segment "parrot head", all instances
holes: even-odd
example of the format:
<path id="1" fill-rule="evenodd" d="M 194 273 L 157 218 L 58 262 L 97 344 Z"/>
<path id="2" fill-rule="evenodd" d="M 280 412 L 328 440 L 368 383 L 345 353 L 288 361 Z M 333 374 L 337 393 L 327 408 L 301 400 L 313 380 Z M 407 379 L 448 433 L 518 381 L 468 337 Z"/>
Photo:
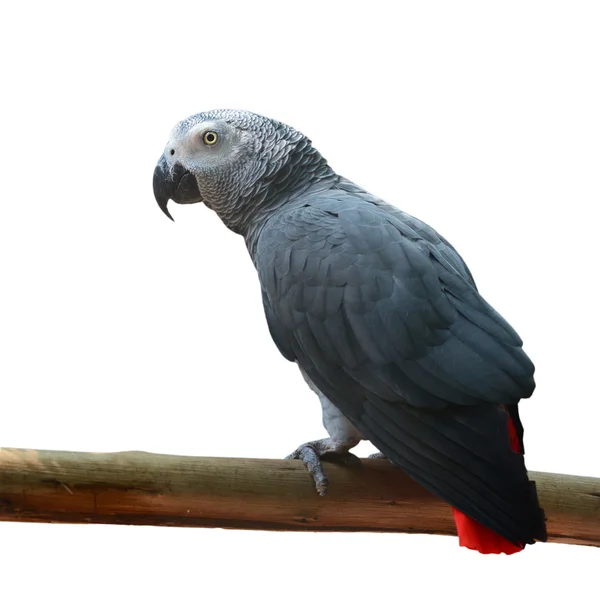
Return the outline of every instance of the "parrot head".
<path id="1" fill-rule="evenodd" d="M 163 212 L 172 219 L 167 207 L 169 199 L 180 204 L 203 202 L 221 215 L 238 209 L 241 202 L 255 196 L 261 181 L 273 175 L 285 161 L 291 150 L 303 139 L 310 143 L 299 132 L 279 122 L 247 111 L 229 110 L 216 110 L 195 115 L 178 123 L 172 131 L 165 149 L 154 171 L 153 185 L 156 201 Z"/>

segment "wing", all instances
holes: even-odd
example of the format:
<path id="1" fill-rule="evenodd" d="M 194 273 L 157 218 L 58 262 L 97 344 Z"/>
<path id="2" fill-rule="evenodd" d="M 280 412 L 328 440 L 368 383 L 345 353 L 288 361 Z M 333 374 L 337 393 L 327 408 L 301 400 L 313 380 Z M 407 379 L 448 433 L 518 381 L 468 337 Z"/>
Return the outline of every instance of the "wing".
<path id="1" fill-rule="evenodd" d="M 530 489 L 522 457 L 509 449 L 505 406 L 533 393 L 533 365 L 522 350 L 520 337 L 478 293 L 462 259 L 439 236 L 428 240 L 409 219 L 341 189 L 299 201 L 271 218 L 260 235 L 256 259 L 270 331 L 281 352 L 290 360 L 296 360 L 320 389 L 382 452 L 426 487 L 462 511 L 513 542 L 528 541 Z"/>
<path id="2" fill-rule="evenodd" d="M 342 178 L 338 185 L 339 189 L 365 201 L 380 207 L 384 211 L 392 215 L 416 235 L 428 242 L 435 247 L 440 256 L 465 278 L 469 282 L 476 288 L 472 274 L 463 259 L 449 242 L 435 231 L 434 229 L 425 223 L 392 205 L 370 194 L 358 186 L 348 180 Z"/>

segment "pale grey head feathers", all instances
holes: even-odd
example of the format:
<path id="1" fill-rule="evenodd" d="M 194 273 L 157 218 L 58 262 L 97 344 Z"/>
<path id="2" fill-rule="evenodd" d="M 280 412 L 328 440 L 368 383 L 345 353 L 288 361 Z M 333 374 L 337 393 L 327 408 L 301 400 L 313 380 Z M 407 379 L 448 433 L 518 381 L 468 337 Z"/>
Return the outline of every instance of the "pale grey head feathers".
<path id="1" fill-rule="evenodd" d="M 155 169 L 154 188 L 157 201 L 165 213 L 170 216 L 166 207 L 169 198 L 179 203 L 190 203 L 202 201 L 210 208 L 216 211 L 228 227 L 243 235 L 249 223 L 258 213 L 283 194 L 303 186 L 316 177 L 323 177 L 330 172 L 324 159 L 312 148 L 310 140 L 294 129 L 277 121 L 247 111 L 231 110 L 216 110 L 192 116 L 178 123 L 172 131 L 164 153 Z"/>

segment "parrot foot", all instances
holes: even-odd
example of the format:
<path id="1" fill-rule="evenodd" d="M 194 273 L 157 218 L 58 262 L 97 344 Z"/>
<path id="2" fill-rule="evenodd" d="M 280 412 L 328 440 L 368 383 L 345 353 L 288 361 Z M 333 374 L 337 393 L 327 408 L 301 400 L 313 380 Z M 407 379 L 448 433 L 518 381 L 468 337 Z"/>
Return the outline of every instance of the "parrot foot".
<path id="1" fill-rule="evenodd" d="M 378 452 L 368 456 L 369 459 L 387 459 L 387 458 L 382 452 Z"/>
<path id="2" fill-rule="evenodd" d="M 326 494 L 329 482 L 324 472 L 321 460 L 340 463 L 349 466 L 354 466 L 361 465 L 360 459 L 348 451 L 354 444 L 350 445 L 336 442 L 330 438 L 327 438 L 303 444 L 296 450 L 285 458 L 288 459 L 297 459 L 302 460 L 307 469 L 313 478 L 318 493 L 322 496 Z"/>

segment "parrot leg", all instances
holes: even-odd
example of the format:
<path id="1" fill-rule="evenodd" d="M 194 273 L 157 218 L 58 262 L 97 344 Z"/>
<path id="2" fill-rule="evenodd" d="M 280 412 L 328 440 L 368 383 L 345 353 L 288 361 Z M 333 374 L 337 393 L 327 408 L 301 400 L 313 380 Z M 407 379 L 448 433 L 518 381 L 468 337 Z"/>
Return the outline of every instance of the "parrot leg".
<path id="1" fill-rule="evenodd" d="M 357 445 L 362 438 L 361 434 L 343 414 L 338 408 L 333 405 L 323 393 L 319 390 L 302 369 L 300 369 L 305 380 L 309 386 L 318 396 L 322 405 L 323 417 L 323 425 L 331 437 L 303 444 L 295 451 L 285 458 L 302 460 L 315 482 L 317 492 L 321 495 L 325 495 L 327 490 L 328 482 L 321 463 L 321 459 L 328 461 L 341 463 L 350 466 L 360 465 L 360 459 L 348 451 Z"/>

